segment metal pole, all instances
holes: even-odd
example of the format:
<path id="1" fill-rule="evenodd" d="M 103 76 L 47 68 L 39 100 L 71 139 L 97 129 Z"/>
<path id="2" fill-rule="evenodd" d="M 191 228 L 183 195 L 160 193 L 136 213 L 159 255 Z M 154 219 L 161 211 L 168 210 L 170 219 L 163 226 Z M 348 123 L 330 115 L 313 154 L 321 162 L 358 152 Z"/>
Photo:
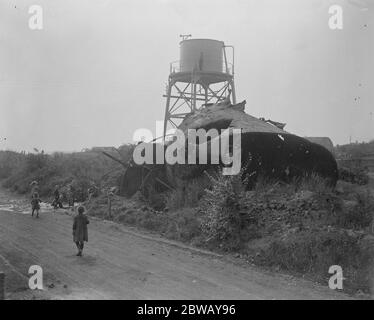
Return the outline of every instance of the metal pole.
<path id="1" fill-rule="evenodd" d="M 165 142 L 165 138 L 167 129 L 168 121 L 170 118 L 170 110 L 169 112 L 170 107 L 170 103 L 172 86 L 174 85 L 174 82 L 171 81 L 169 77 L 167 95 L 167 99 L 165 111 L 164 126 L 163 138 L 163 142 Z"/>
<path id="2" fill-rule="evenodd" d="M 191 111 L 195 111 L 196 109 L 196 97 L 197 85 L 194 79 L 194 85 L 193 83 L 194 88 L 193 93 L 194 91 L 193 102 L 193 110 Z"/>
<path id="3" fill-rule="evenodd" d="M 0 300 L 5 300 L 5 274 L 2 272 L 0 272 Z"/>
<path id="4" fill-rule="evenodd" d="M 194 70 L 193 68 L 191 75 L 191 112 L 193 112 L 195 107 L 194 106 L 195 102 L 194 97 L 194 88 L 195 90 L 194 81 Z"/>
<path id="5" fill-rule="evenodd" d="M 236 94 L 234 80 L 233 78 L 231 81 L 232 98 L 232 103 L 235 104 L 236 104 Z"/>

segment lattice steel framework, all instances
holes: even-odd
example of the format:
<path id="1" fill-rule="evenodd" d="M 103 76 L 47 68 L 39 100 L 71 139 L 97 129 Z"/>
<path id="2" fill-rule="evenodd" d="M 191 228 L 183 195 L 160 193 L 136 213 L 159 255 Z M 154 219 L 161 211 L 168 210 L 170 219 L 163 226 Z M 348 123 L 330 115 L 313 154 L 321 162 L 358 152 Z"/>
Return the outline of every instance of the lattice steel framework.
<path id="1" fill-rule="evenodd" d="M 179 72 L 179 61 L 170 64 L 170 73 L 166 90 L 166 103 L 164 125 L 164 137 L 169 127 L 177 127 L 187 115 L 192 113 L 198 109 L 210 104 L 214 104 L 229 98 L 231 98 L 231 103 L 236 104 L 236 98 L 234 82 L 234 58 L 232 58 L 232 63 L 228 63 L 226 53 L 226 48 L 232 48 L 232 57 L 234 57 L 234 51 L 232 46 L 223 46 L 224 65 L 221 72 L 208 72 L 197 70 L 190 72 Z"/>

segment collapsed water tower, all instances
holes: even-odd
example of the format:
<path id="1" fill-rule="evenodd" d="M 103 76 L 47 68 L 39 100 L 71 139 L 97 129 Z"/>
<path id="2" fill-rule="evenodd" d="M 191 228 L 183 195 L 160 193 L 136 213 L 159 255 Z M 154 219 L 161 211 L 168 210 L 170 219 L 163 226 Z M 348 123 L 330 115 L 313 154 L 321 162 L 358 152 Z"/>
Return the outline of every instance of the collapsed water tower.
<path id="1" fill-rule="evenodd" d="M 227 46 L 221 41 L 209 39 L 188 39 L 189 36 L 182 36 L 183 40 L 180 43 L 180 60 L 170 63 L 170 73 L 165 97 L 167 98 L 166 104 L 164 128 L 164 137 L 169 126 L 176 127 L 185 116 L 206 105 L 217 103 L 226 99 L 232 98 L 232 103 L 236 103 L 235 89 L 234 84 L 234 48 L 231 46 Z"/>

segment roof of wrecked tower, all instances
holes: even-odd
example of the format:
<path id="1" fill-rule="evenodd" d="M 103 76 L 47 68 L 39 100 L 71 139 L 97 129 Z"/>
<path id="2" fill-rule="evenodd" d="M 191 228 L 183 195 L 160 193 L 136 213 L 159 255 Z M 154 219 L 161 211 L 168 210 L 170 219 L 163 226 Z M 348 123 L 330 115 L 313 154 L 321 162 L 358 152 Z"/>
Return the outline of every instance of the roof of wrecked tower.
<path id="1" fill-rule="evenodd" d="M 190 129 L 194 129 L 203 128 L 207 130 L 214 128 L 219 130 L 229 128 L 242 128 L 242 133 L 253 132 L 265 132 L 281 134 L 291 134 L 286 131 L 281 129 L 276 126 L 259 119 L 244 112 L 246 101 L 243 102 L 233 105 L 231 103 L 225 102 L 220 103 L 203 107 L 186 116 L 178 128 L 183 131 Z"/>

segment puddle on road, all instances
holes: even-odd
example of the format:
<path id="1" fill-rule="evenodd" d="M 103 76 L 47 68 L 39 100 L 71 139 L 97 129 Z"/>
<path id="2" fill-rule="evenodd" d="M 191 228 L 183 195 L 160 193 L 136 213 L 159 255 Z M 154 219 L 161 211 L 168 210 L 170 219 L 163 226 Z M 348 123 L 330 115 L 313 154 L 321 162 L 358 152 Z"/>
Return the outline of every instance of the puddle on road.
<path id="1" fill-rule="evenodd" d="M 13 200 L 14 201 L 7 201 L 10 203 L 6 204 L 0 204 L 0 211 L 4 211 L 14 213 L 22 214 L 26 215 L 31 213 L 31 203 L 29 206 L 25 204 L 20 205 L 20 204 Z M 43 202 L 40 205 L 40 212 L 45 212 L 51 209 L 51 205 Z"/>
<path id="2" fill-rule="evenodd" d="M 3 211 L 11 211 L 11 212 L 15 211 L 15 206 L 13 205 L 1 205 L 0 203 L 0 210 Z"/>
<path id="3" fill-rule="evenodd" d="M 28 215 L 31 214 L 31 205 L 30 201 L 26 197 L 14 199 L 12 196 L 7 193 L 0 192 L 0 211 L 18 214 Z M 40 213 L 50 212 L 54 212 L 52 205 L 48 202 L 40 202 Z M 64 207 L 64 210 L 73 210 L 75 213 L 79 206 L 84 205 L 78 202 L 74 204 L 74 208 L 70 208 Z"/>

